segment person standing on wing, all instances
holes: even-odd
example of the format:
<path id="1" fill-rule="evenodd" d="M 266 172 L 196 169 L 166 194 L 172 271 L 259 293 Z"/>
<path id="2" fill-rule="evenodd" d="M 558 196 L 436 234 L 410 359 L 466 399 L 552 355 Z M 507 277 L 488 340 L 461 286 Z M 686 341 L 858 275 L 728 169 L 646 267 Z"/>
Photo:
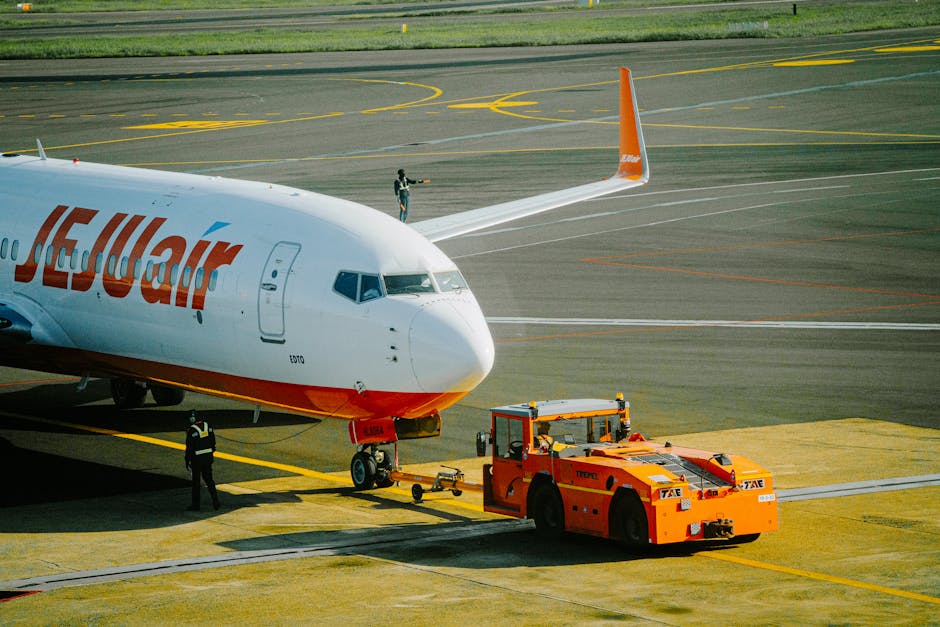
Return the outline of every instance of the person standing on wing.
<path id="1" fill-rule="evenodd" d="M 398 177 L 394 182 L 394 189 L 396 197 L 398 201 L 400 213 L 399 218 L 401 222 L 406 222 L 408 214 L 410 193 L 410 185 L 415 184 L 426 184 L 431 181 L 428 179 L 421 179 L 419 180 L 407 178 L 403 169 L 398 169 Z"/>

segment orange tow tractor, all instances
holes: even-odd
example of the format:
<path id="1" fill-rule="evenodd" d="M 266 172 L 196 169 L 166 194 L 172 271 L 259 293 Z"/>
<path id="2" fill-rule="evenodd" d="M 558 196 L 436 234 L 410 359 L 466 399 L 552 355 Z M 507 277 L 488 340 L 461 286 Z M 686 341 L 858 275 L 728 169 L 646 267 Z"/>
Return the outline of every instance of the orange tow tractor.
<path id="1" fill-rule="evenodd" d="M 548 538 L 557 537 L 565 531 L 610 538 L 630 547 L 713 539 L 739 543 L 754 541 L 762 533 L 778 529 L 778 511 L 771 473 L 747 458 L 732 454 L 708 452 L 650 441 L 630 429 L 629 405 L 619 393 L 615 400 L 583 399 L 544 401 L 493 408 L 491 432 L 478 434 L 477 453 L 485 456 L 487 445 L 492 447 L 492 462 L 484 465 L 483 486 L 485 511 L 534 520 L 538 534 Z"/>

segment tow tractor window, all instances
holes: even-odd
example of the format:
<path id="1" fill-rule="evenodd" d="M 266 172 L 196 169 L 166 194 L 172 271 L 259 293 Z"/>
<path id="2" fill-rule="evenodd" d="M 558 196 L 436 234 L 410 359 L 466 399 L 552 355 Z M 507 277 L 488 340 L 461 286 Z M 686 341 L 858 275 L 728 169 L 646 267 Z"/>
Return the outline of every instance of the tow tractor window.
<path id="1" fill-rule="evenodd" d="M 523 448 L 522 422 L 519 420 L 515 420 L 497 416 L 495 420 L 495 431 L 493 444 L 495 456 L 504 458 L 515 459 L 521 459 Z"/>
<path id="2" fill-rule="evenodd" d="M 386 275 L 383 277 L 385 284 L 387 295 L 409 294 L 435 292 L 435 289 L 428 274 L 410 274 L 406 275 Z"/>
<path id="3" fill-rule="evenodd" d="M 459 271 L 456 270 L 452 271 L 435 273 L 435 278 L 442 292 L 456 291 L 462 289 L 467 289 L 468 285 L 464 278 Z"/>

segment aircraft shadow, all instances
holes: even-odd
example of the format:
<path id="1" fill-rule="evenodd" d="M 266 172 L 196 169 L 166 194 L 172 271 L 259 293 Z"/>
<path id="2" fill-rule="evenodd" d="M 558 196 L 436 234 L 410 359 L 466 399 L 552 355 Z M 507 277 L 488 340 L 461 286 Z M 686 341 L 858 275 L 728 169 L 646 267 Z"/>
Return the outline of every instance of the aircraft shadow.
<path id="1" fill-rule="evenodd" d="M 253 423 L 253 409 L 247 405 L 222 409 L 201 409 L 189 396 L 181 405 L 173 407 L 159 407 L 150 398 L 141 408 L 126 410 L 119 409 L 111 404 L 94 404 L 111 400 L 110 384 L 106 379 L 91 380 L 83 391 L 78 391 L 76 382 L 48 383 L 22 390 L 0 393 L 0 405 L 4 410 L 21 414 L 123 431 L 132 430 L 137 433 L 152 433 L 178 429 L 183 430 L 187 426 L 191 409 L 196 407 L 199 416 L 209 421 L 215 428 L 234 429 L 258 426 Z M 258 424 L 265 426 L 309 425 L 322 423 L 320 419 L 282 412 L 262 411 Z M 62 410 L 68 408 L 68 416 L 63 417 Z M 50 430 L 59 431 L 63 429 L 52 426 Z"/>

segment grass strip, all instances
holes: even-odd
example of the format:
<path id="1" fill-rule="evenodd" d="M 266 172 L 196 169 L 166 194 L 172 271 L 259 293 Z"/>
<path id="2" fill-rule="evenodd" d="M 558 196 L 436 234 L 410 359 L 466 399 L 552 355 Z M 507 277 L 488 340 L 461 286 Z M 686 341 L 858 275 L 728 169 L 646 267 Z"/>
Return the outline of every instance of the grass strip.
<path id="1" fill-rule="evenodd" d="M 353 19 L 346 25 L 324 29 L 298 30 L 259 29 L 231 32 L 159 34 L 140 36 L 101 36 L 91 37 L 7 38 L 0 42 L 0 59 L 48 59 L 145 56 L 191 56 L 233 54 L 494 47 L 624 43 L 648 41 L 737 38 L 792 38 L 877 30 L 935 26 L 940 24 L 940 2 L 884 1 L 845 5 L 802 6 L 795 16 L 789 5 L 727 10 L 685 10 L 662 14 L 640 15 L 592 14 L 590 10 L 569 12 L 546 19 L 545 14 L 507 17 L 476 15 L 455 20 L 428 21 L 410 25 L 406 34 L 386 23 L 371 25 Z"/>

